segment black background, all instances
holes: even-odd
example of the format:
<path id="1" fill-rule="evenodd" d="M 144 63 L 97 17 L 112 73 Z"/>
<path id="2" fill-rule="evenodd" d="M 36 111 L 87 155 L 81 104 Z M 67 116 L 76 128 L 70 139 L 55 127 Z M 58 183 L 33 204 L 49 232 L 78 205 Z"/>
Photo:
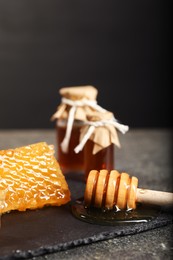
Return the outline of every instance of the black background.
<path id="1" fill-rule="evenodd" d="M 171 127 L 171 97 L 170 93 L 171 75 L 171 1 L 153 0 L 120 1 L 114 0 L 25 0 L 0 0 L 0 128 L 52 128 L 55 124 L 49 120 L 60 101 L 58 89 L 65 86 L 93 84 L 98 90 L 98 103 L 105 108 L 114 112 L 116 118 L 131 127 Z"/>

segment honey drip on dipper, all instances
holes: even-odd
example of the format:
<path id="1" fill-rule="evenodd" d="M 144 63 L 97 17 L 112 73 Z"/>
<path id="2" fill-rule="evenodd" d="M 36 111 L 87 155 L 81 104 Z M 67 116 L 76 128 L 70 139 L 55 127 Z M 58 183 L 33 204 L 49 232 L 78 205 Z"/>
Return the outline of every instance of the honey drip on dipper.
<path id="1" fill-rule="evenodd" d="M 95 170 L 91 170 L 88 175 L 85 188 L 84 197 L 76 201 L 72 206 L 72 212 L 77 218 L 90 223 L 108 225 L 116 225 L 119 223 L 143 222 L 147 222 L 158 216 L 158 215 L 163 207 L 173 207 L 173 193 L 167 192 L 144 189 L 138 188 L 138 178 L 131 176 L 126 172 L 120 173 L 116 170 L 109 171 L 104 169 L 99 171 Z"/>

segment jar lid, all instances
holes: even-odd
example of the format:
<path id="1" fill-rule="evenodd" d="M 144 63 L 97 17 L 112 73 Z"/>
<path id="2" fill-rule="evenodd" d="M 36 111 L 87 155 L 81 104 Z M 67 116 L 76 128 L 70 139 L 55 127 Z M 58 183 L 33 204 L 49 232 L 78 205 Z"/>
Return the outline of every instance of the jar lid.
<path id="1" fill-rule="evenodd" d="M 90 114 L 89 112 L 86 116 L 88 121 L 94 121 L 92 122 L 96 121 L 107 120 L 113 119 L 114 116 L 112 112 L 108 111 L 102 112 L 96 111 L 94 111 Z"/>
<path id="2" fill-rule="evenodd" d="M 92 153 L 95 154 L 102 150 L 102 149 L 106 148 L 112 144 L 114 144 L 120 148 L 121 147 L 118 136 L 116 127 L 115 126 L 115 120 L 114 115 L 113 113 L 109 111 L 101 112 L 97 111 L 93 111 L 93 112 L 86 115 L 88 121 L 81 127 L 80 134 L 80 140 L 79 144 L 75 148 L 75 152 L 77 153 L 82 150 L 85 145 L 87 142 L 87 140 L 91 140 L 93 143 L 93 148 Z"/>
<path id="3" fill-rule="evenodd" d="M 94 86 L 88 85 L 84 85 L 86 86 L 76 86 L 64 87 L 59 90 L 60 95 L 68 99 L 75 100 L 79 100 L 85 98 L 91 100 L 95 100 L 97 96 L 98 92 L 98 91 Z"/>

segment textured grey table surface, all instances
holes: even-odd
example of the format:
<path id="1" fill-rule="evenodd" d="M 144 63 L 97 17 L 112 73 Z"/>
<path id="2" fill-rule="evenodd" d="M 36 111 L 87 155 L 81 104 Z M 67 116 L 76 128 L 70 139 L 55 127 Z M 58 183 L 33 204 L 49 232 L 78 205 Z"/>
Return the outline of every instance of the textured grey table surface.
<path id="1" fill-rule="evenodd" d="M 139 180 L 139 187 L 151 189 L 155 190 L 170 191 L 172 192 L 172 160 L 171 156 L 172 152 L 172 131 L 168 129 L 132 129 L 124 135 L 120 134 L 119 135 L 121 147 L 116 149 L 115 158 L 116 167 L 115 168 L 119 170 L 124 169 L 131 175 L 137 176 Z M 168 225 L 163 227 L 133 235 L 124 236 L 83 246 L 79 246 L 72 249 L 38 257 L 34 257 L 33 259 L 38 260 L 49 259 L 47 260 L 62 259 L 105 259 L 156 259 L 172 259 L 173 253 L 172 225 Z M 54 130 L 47 130 L 40 129 L 36 130 L 0 130 L 0 149 L 4 149 L 13 148 L 42 141 L 45 141 L 50 144 L 54 144 L 56 149 L 56 136 Z"/>

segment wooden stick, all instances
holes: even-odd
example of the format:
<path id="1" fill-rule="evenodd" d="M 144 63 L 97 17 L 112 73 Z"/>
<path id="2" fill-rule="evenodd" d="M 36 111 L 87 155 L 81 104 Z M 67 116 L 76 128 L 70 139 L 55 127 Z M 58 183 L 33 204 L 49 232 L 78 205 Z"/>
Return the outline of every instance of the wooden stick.
<path id="1" fill-rule="evenodd" d="M 169 192 L 158 191 L 145 189 L 139 188 L 137 188 L 136 197 L 136 201 L 141 203 L 154 205 L 159 206 L 173 206 L 173 193 Z"/>

